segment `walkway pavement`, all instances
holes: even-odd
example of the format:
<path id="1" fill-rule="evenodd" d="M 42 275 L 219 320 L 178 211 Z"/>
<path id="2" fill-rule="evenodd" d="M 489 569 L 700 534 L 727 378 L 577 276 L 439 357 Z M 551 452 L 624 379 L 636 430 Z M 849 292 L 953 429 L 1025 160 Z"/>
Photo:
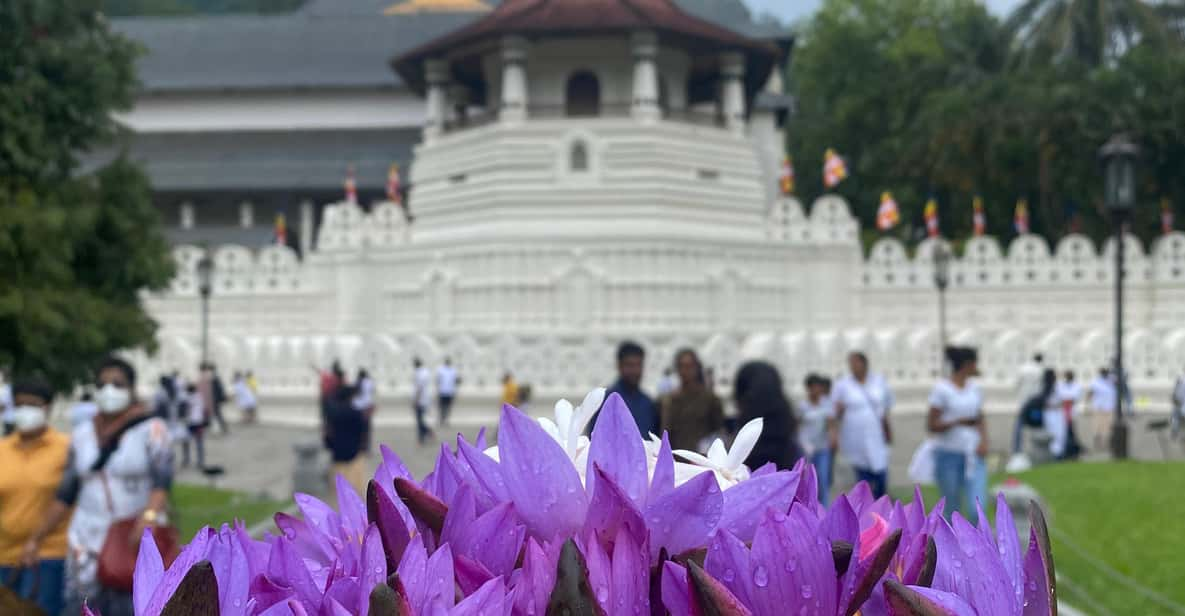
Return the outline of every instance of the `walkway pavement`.
<path id="1" fill-rule="evenodd" d="M 314 443 L 320 438 L 317 428 L 264 425 L 242 426 L 232 425 L 230 435 L 213 434 L 207 437 L 207 463 L 225 466 L 226 476 L 218 481 L 218 486 L 258 494 L 264 493 L 273 498 L 283 500 L 290 497 L 292 488 L 292 472 L 295 459 L 293 445 L 300 443 Z M 402 458 L 417 477 L 421 477 L 432 469 L 439 447 L 437 440 L 430 446 L 420 446 L 416 444 L 414 427 L 380 427 L 376 431 L 377 442 L 385 443 Z M 890 481 L 891 485 L 908 485 L 907 468 L 912 453 L 925 437 L 923 415 L 896 415 L 893 425 L 895 439 L 891 458 Z M 1143 428 L 1148 418 L 1141 418 L 1132 433 L 1131 454 L 1138 459 L 1157 460 L 1163 458 L 1156 436 Z M 1013 417 L 989 415 L 989 433 L 993 450 L 1003 452 L 1010 448 Z M 178 481 L 193 483 L 203 482 L 204 478 L 194 470 L 182 470 Z M 1179 459 L 1185 456 L 1185 449 L 1178 445 L 1170 445 L 1169 454 Z M 480 426 L 464 426 L 459 429 L 471 440 Z M 1086 459 L 1107 459 L 1107 453 L 1089 453 Z M 437 435 L 455 437 L 456 431 L 439 430 Z M 841 488 L 845 478 L 842 473 L 836 478 Z M 377 460 L 377 445 L 374 455 Z"/>

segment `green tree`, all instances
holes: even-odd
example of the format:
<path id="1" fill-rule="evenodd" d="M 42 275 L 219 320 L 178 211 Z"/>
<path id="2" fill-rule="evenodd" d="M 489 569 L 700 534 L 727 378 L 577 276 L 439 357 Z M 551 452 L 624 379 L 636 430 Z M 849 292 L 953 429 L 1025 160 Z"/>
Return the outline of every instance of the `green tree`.
<path id="1" fill-rule="evenodd" d="M 144 175 L 121 156 L 94 173 L 79 174 L 77 154 L 108 144 L 119 132 L 110 112 L 129 108 L 133 100 L 135 45 L 110 31 L 95 0 L 5 0 L 0 9 L 0 111 L 0 365 L 19 373 L 41 373 L 61 390 L 86 379 L 96 360 L 110 351 L 153 345 L 156 326 L 142 307 L 141 293 L 166 287 L 174 269 Z"/>
<path id="2" fill-rule="evenodd" d="M 1005 51 L 998 23 L 974 0 L 920 0 L 911 3 L 892 0 L 828 0 L 800 35 L 791 70 L 791 86 L 800 104 L 788 138 L 800 181 L 800 193 L 809 200 L 822 191 L 823 152 L 830 147 L 846 157 L 852 176 L 837 188 L 853 205 L 865 229 L 874 234 L 875 213 L 882 191 L 892 191 L 902 210 L 902 234 L 921 227 L 923 206 L 929 195 L 940 199 L 942 220 L 948 234 L 970 227 L 971 198 L 982 189 L 984 142 L 992 133 L 984 113 L 975 112 L 975 93 L 990 91 L 1004 63 Z M 1004 207 L 989 200 L 989 206 Z"/>
<path id="3" fill-rule="evenodd" d="M 1180 36 L 1173 24 L 1185 15 L 1185 3 L 1175 0 L 1154 3 L 1143 0 L 1026 0 L 1007 18 L 1006 27 L 1016 45 L 1016 60 L 1023 64 L 1038 64 L 1071 60 L 1095 67 L 1116 59 L 1138 44 L 1162 48 L 1180 45 Z"/>

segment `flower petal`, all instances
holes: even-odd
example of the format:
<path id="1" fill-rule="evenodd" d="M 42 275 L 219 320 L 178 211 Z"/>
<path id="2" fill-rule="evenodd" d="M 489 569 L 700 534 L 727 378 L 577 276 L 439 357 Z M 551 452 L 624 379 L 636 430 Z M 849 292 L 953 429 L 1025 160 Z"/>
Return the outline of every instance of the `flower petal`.
<path id="1" fill-rule="evenodd" d="M 1024 579 L 1023 616 L 1048 616 L 1057 612 L 1056 581 L 1047 526 L 1042 511 L 1036 503 L 1031 503 L 1029 513 L 1031 527 L 1029 546 L 1023 565 Z"/>
<path id="2" fill-rule="evenodd" d="M 645 517 L 650 533 L 650 547 L 651 557 L 657 556 L 659 549 L 666 548 L 670 554 L 678 554 L 691 549 L 704 546 L 721 523 L 728 492 L 722 493 L 713 473 L 703 473 L 685 483 L 651 501 L 646 508 Z"/>
<path id="3" fill-rule="evenodd" d="M 818 534 L 819 521 L 805 506 L 796 503 L 789 515 L 777 510 L 767 510 L 756 531 L 750 556 L 751 569 L 743 574 L 751 579 L 749 604 L 757 614 L 799 613 L 804 609 L 813 614 L 836 614 L 836 578 L 830 544 Z"/>
<path id="4" fill-rule="evenodd" d="M 839 606 L 841 615 L 851 616 L 859 611 L 872 594 L 874 589 L 881 580 L 896 553 L 902 537 L 902 529 L 896 529 L 888 537 L 877 540 L 875 549 L 868 558 L 860 558 L 851 569 L 850 574 L 843 576 L 844 584 Z"/>
<path id="5" fill-rule="evenodd" d="M 412 481 L 402 478 L 396 478 L 394 483 L 396 491 L 402 501 L 408 508 L 416 519 L 438 534 L 442 531 L 448 507 L 435 496 Z"/>
<path id="6" fill-rule="evenodd" d="M 833 503 L 822 522 L 821 531 L 826 538 L 832 541 L 844 541 L 854 545 L 861 534 L 858 516 L 849 501 L 847 495 L 840 495 Z"/>
<path id="7" fill-rule="evenodd" d="M 509 576 L 514 569 L 525 537 L 525 528 L 519 524 L 513 505 L 508 502 L 497 506 L 478 517 L 464 531 L 462 540 L 456 545 L 467 554 L 473 557 L 496 576 Z"/>
<path id="8" fill-rule="evenodd" d="M 722 616 L 750 616 L 753 612 L 747 608 L 721 583 L 710 576 L 694 562 L 690 562 L 688 566 L 692 583 L 694 601 L 703 608 L 704 613 Z M 768 612 L 772 614 L 777 612 Z"/>
<path id="9" fill-rule="evenodd" d="M 675 475 L 674 460 L 668 436 L 665 431 L 661 439 L 661 443 L 656 457 L 654 470 L 647 499 L 652 502 L 675 487 Z"/>
<path id="10" fill-rule="evenodd" d="M 663 604 L 671 616 L 696 616 L 693 607 L 689 575 L 685 567 L 671 561 L 663 562 L 662 573 L 662 598 Z"/>
<path id="11" fill-rule="evenodd" d="M 133 602 L 136 613 L 141 614 L 148 614 L 148 604 L 154 593 L 158 588 L 165 573 L 164 565 L 156 543 L 152 538 L 151 530 L 146 528 L 141 539 L 137 559 L 135 564 L 133 584 Z"/>
<path id="12" fill-rule="evenodd" d="M 398 510 L 396 504 L 388 493 L 380 488 L 374 479 L 368 483 L 367 494 L 367 506 L 368 520 L 377 526 L 387 560 L 387 568 L 390 572 L 395 570 L 410 539 L 412 534 Z"/>
<path id="13" fill-rule="evenodd" d="M 582 435 L 592 418 L 601 408 L 605 401 L 607 389 L 600 387 L 589 391 L 579 406 L 571 417 L 567 439 L 565 446 L 568 451 L 572 451 L 577 448 L 580 434 Z"/>
<path id="14" fill-rule="evenodd" d="M 479 487 L 483 488 L 494 502 L 505 502 L 511 500 L 503 476 L 503 472 L 497 461 L 482 453 L 482 449 L 461 441 L 459 445 L 459 454 L 465 461 L 473 472 L 473 476 Z"/>
<path id="15" fill-rule="evenodd" d="M 1020 551 L 1019 540 L 1014 520 L 1007 502 L 1002 492 L 997 497 L 996 524 L 995 542 L 1009 580 L 1013 582 L 1013 588 L 1017 603 L 1023 603 L 1023 577 L 1022 556 Z"/>
<path id="16" fill-rule="evenodd" d="M 583 523 L 587 506 L 587 498 L 579 476 L 564 450 L 535 422 L 509 405 L 503 408 L 499 438 L 501 465 L 509 494 L 520 516 L 536 536 L 547 539 L 559 536 L 571 536 Z"/>
<path id="17" fill-rule="evenodd" d="M 495 616 L 505 613 L 506 594 L 502 578 L 495 578 L 488 581 L 458 604 L 453 610 L 449 612 L 450 616 Z"/>
<path id="18" fill-rule="evenodd" d="M 965 601 L 956 594 L 918 587 L 908 587 L 892 579 L 885 581 L 884 586 L 889 616 L 977 616 L 975 610 Z"/>
<path id="19" fill-rule="evenodd" d="M 751 541 L 757 526 L 766 510 L 771 508 L 786 513 L 794 501 L 800 476 L 790 472 L 780 472 L 775 474 L 749 479 L 723 492 L 723 514 L 719 524 L 720 528 L 727 529 L 743 541 Z"/>
<path id="20" fill-rule="evenodd" d="M 612 609 L 607 611 L 613 614 L 650 614 L 649 590 L 650 555 L 643 552 L 643 547 L 627 529 L 620 528 L 613 548 L 611 581 Z"/>
<path id="21" fill-rule="evenodd" d="M 727 585 L 731 593 L 746 604 L 752 605 L 751 597 L 752 583 L 750 572 L 751 555 L 749 550 L 741 540 L 727 531 L 722 529 L 714 537 L 705 558 L 704 568 L 712 577 Z"/>
<path id="22" fill-rule="evenodd" d="M 638 506 L 644 505 L 648 485 L 645 447 L 639 436 L 637 425 L 624 401 L 619 394 L 614 393 L 609 396 L 602 408 L 592 434 L 586 477 L 586 487 L 589 494 L 595 490 L 595 476 L 593 465 L 599 466 L 629 497 Z"/>
<path id="23" fill-rule="evenodd" d="M 640 542 L 646 535 L 646 526 L 641 512 L 629 497 L 599 465 L 594 465 L 592 475 L 587 479 L 594 485 L 593 492 L 583 530 L 582 536 L 586 536 L 590 533 L 604 545 L 611 545 L 617 535 L 619 529 L 625 528 Z M 597 477 L 595 483 L 591 481 L 593 476 Z"/>
<path id="24" fill-rule="evenodd" d="M 727 461 L 726 468 L 735 469 L 740 467 L 753 451 L 762 433 L 764 420 L 759 417 L 748 422 L 739 430 L 727 455 Z M 709 458 L 713 457 L 710 450 Z"/>

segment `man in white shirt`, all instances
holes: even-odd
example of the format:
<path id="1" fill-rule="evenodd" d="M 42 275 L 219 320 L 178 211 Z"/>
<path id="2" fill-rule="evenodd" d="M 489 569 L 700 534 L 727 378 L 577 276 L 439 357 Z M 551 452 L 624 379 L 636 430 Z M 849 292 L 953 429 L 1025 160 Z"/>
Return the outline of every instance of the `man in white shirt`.
<path id="1" fill-rule="evenodd" d="M 1088 391 L 1089 406 L 1091 411 L 1091 421 L 1094 446 L 1096 450 L 1101 450 L 1106 446 L 1114 419 L 1115 405 L 1117 401 L 1117 393 L 1115 381 L 1107 368 L 1102 368 L 1097 376 L 1091 381 Z"/>
<path id="2" fill-rule="evenodd" d="M 460 379 L 456 370 L 451 363 L 451 359 L 446 357 L 443 364 L 436 369 L 436 381 L 440 415 L 439 420 L 441 427 L 447 425 L 450 411 L 455 397 Z"/>
<path id="3" fill-rule="evenodd" d="M 1042 378 L 1045 368 L 1043 364 L 1043 355 L 1038 353 L 1020 367 L 1018 371 L 1016 387 L 1019 405 L 1023 405 L 1030 399 L 1041 392 Z"/>
<path id="4" fill-rule="evenodd" d="M 431 403 L 431 375 L 428 368 L 424 366 L 422 361 L 418 357 L 413 359 L 413 390 L 412 401 L 417 423 L 417 437 L 420 444 L 424 444 L 431 431 L 428 427 L 424 417 Z"/>
<path id="5" fill-rule="evenodd" d="M 1068 370 L 1063 374 L 1064 378 L 1058 385 L 1056 391 L 1057 397 L 1067 414 L 1068 421 L 1077 409 L 1080 400 L 1082 396 L 1082 389 L 1081 384 L 1076 381 L 1073 371 Z"/>

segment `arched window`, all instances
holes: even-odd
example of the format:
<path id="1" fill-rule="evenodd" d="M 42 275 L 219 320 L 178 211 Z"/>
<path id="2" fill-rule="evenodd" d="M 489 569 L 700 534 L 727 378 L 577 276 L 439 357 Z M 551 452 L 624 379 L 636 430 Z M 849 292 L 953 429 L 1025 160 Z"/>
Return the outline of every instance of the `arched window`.
<path id="1" fill-rule="evenodd" d="M 600 115 L 600 90 L 599 81 L 594 73 L 586 71 L 580 71 L 573 74 L 568 80 L 566 90 L 566 115 L 570 117 L 587 117 Z"/>
<path id="2" fill-rule="evenodd" d="M 570 154 L 570 168 L 572 172 L 587 172 L 589 169 L 589 154 L 587 145 L 582 141 L 576 141 L 571 145 Z"/>

